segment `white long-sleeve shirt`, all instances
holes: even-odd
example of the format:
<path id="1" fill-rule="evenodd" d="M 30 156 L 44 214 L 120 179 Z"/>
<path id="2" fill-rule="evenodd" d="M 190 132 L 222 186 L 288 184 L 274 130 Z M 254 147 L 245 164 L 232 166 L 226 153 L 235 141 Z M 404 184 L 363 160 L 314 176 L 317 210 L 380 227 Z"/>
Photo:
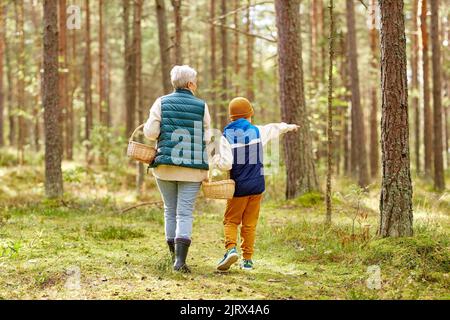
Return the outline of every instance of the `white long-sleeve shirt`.
<path id="1" fill-rule="evenodd" d="M 214 155 L 210 161 L 210 169 L 214 168 L 218 168 L 219 170 L 226 171 L 230 170 L 232 168 L 233 160 L 233 156 L 232 147 L 226 138 L 222 136 L 220 142 L 219 152 Z M 292 124 L 287 124 L 283 122 L 281 123 L 271 123 L 266 125 L 260 126 L 256 126 L 260 133 L 260 137 L 262 145 L 265 146 L 270 140 L 279 138 L 279 136 L 283 134 L 296 129 L 298 125 Z"/>

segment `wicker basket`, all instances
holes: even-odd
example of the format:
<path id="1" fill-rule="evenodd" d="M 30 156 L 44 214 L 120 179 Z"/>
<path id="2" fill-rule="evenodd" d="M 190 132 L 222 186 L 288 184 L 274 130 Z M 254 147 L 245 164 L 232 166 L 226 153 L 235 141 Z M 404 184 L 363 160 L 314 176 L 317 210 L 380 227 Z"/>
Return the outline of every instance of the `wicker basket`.
<path id="1" fill-rule="evenodd" d="M 134 136 L 138 130 L 142 128 L 145 124 L 142 124 L 135 129 L 131 136 L 129 140 L 128 146 L 127 153 L 128 156 L 135 160 L 146 164 L 150 164 L 154 160 L 156 153 L 156 149 L 153 147 L 137 142 L 133 141 Z"/>
<path id="2" fill-rule="evenodd" d="M 235 183 L 233 179 L 229 179 L 229 172 L 228 174 L 228 179 L 219 181 L 212 181 L 210 174 L 208 181 L 203 181 L 202 184 L 203 193 L 206 198 L 217 199 L 230 199 L 233 197 L 235 189 Z"/>

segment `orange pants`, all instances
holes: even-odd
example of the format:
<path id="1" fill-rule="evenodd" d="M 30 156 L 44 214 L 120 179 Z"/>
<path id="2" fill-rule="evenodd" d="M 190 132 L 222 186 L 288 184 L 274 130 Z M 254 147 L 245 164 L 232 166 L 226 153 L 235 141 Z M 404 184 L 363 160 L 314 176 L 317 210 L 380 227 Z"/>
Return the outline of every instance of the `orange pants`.
<path id="1" fill-rule="evenodd" d="M 237 245 L 237 234 L 239 225 L 241 225 L 241 247 L 244 259 L 250 260 L 253 254 L 257 222 L 259 217 L 260 206 L 262 198 L 262 194 L 254 195 L 242 197 L 235 197 L 227 201 L 226 212 L 225 210 L 224 221 L 225 245 L 227 250 Z"/>

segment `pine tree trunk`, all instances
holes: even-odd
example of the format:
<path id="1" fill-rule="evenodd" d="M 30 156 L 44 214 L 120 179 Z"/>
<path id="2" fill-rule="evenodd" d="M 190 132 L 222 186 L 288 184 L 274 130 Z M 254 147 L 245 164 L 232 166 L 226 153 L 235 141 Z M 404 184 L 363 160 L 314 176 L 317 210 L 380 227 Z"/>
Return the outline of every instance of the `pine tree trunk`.
<path id="1" fill-rule="evenodd" d="M 90 143 L 91 137 L 91 132 L 93 125 L 92 95 L 92 72 L 91 49 L 91 42 L 90 19 L 90 0 L 85 0 L 85 46 L 84 69 L 84 93 L 85 115 L 85 132 L 86 154 L 86 161 L 89 165 L 92 161 L 90 153 L 91 147 Z"/>
<path id="2" fill-rule="evenodd" d="M 144 123 L 144 106 L 143 95 L 142 72 L 142 43 L 141 26 L 142 14 L 143 0 L 135 0 L 134 18 L 133 45 L 135 51 L 136 63 L 136 86 L 137 108 L 138 120 L 139 124 Z M 144 167 L 142 163 L 138 161 L 137 166 L 137 172 L 136 183 L 137 193 L 140 194 L 143 192 L 144 178 Z M 143 142 L 142 138 L 140 138 L 139 142 Z"/>
<path id="3" fill-rule="evenodd" d="M 432 58 L 433 80 L 433 103 L 434 137 L 433 141 L 434 151 L 434 182 L 436 190 L 443 191 L 445 188 L 444 168 L 443 161 L 443 143 L 442 112 L 441 79 L 441 62 L 439 22 L 439 0 L 430 1 L 431 7 L 431 26 L 432 48 Z"/>
<path id="4" fill-rule="evenodd" d="M 168 94 L 172 89 L 170 78 L 170 52 L 168 42 L 168 38 L 167 23 L 165 7 L 164 0 L 155 0 L 157 17 L 158 29 L 159 40 L 160 54 L 161 66 L 162 78 L 162 82 L 164 94 Z"/>
<path id="5" fill-rule="evenodd" d="M 421 124 L 420 116 L 419 93 L 418 68 L 418 54 L 419 50 L 418 27 L 418 0 L 413 0 L 413 6 L 412 21 L 413 25 L 412 36 L 411 66 L 412 75 L 411 84 L 411 88 L 413 92 L 412 103 L 412 107 L 414 111 L 415 121 L 414 129 L 415 145 L 415 157 L 416 171 L 420 173 L 421 172 L 420 153 L 420 122 Z"/>
<path id="6" fill-rule="evenodd" d="M 183 64 L 182 59 L 182 47 L 181 43 L 182 37 L 182 22 L 181 7 L 182 1 L 180 0 L 171 0 L 174 12 L 175 30 L 175 41 L 174 46 L 175 50 L 174 51 L 175 57 L 174 61 L 176 65 L 181 65 Z"/>
<path id="7" fill-rule="evenodd" d="M 289 133 L 284 136 L 284 149 L 287 179 L 286 190 L 286 198 L 293 198 L 298 195 L 318 189 L 318 184 L 315 170 L 309 126 L 305 103 L 302 63 L 302 51 L 300 33 L 299 0 L 275 0 L 276 20 L 276 24 L 279 36 L 278 41 L 278 55 L 280 94 L 281 109 L 282 121 L 289 123 L 297 123 L 300 127 L 298 131 Z"/>
<path id="8" fill-rule="evenodd" d="M 59 62 L 59 104 L 61 119 L 61 131 L 63 135 L 63 152 L 67 150 L 68 139 L 67 134 L 67 123 L 66 118 L 68 106 L 68 92 L 67 77 L 68 73 L 66 71 L 68 67 L 67 64 L 67 42 L 66 29 L 67 31 L 66 22 L 67 18 L 66 9 L 66 0 L 59 0 L 59 54 L 58 58 Z"/>
<path id="9" fill-rule="evenodd" d="M 79 67 L 77 49 L 77 43 L 76 30 L 71 30 L 70 35 L 71 48 L 70 69 L 70 93 L 68 107 L 66 117 L 67 122 L 66 131 L 66 156 L 68 160 L 73 160 L 74 133 L 75 129 L 74 116 L 74 110 L 75 94 L 79 85 Z"/>
<path id="10" fill-rule="evenodd" d="M 33 134 L 35 151 L 38 152 L 40 151 L 40 120 L 41 118 L 39 114 L 40 112 L 40 104 L 41 94 L 40 90 L 36 90 L 33 93 L 33 102 L 32 106 L 33 124 L 34 130 Z M 40 25 L 39 17 L 41 16 L 41 12 L 36 12 L 37 3 L 33 3 L 31 6 L 31 19 L 35 30 L 40 30 L 41 26 Z M 35 49 L 43 52 L 41 44 L 42 37 L 40 33 L 36 33 L 34 44 Z M 40 56 L 35 58 L 38 70 L 42 70 L 42 57 Z M 36 81 L 39 85 L 42 80 L 41 72 L 38 72 L 36 76 Z M 31 120 L 29 120 L 30 126 L 31 124 Z"/>
<path id="11" fill-rule="evenodd" d="M 381 71 L 382 93 L 382 136 L 381 140 L 383 169 L 380 208 L 381 220 L 380 218 L 379 234 L 383 237 L 393 236 L 391 237 L 411 236 L 413 232 L 412 187 L 410 171 L 408 113 L 408 93 L 407 80 L 406 41 L 403 11 L 403 0 L 379 0 L 381 15 Z"/>
<path id="12" fill-rule="evenodd" d="M 331 184 L 332 174 L 333 140 L 333 110 L 332 106 L 333 100 L 333 71 L 334 49 L 334 18 L 333 13 L 334 5 L 333 0 L 330 0 L 329 9 L 330 22 L 329 41 L 329 54 L 328 87 L 328 112 L 327 135 L 328 140 L 327 143 L 327 166 L 326 201 L 326 223 L 331 224 L 332 206 L 331 202 L 332 198 L 332 188 Z"/>
<path id="13" fill-rule="evenodd" d="M 43 98 L 45 133 L 45 188 L 47 197 L 52 198 L 63 196 L 63 186 L 61 165 L 62 155 L 62 142 L 60 120 L 59 122 L 61 110 L 59 105 L 58 84 L 58 17 L 57 2 L 54 0 L 44 0 L 43 8 L 44 10 L 43 35 L 44 34 L 43 75 L 42 90 Z"/>
<path id="14" fill-rule="evenodd" d="M 221 12 L 222 18 L 220 19 L 221 27 L 221 43 L 222 51 L 221 62 L 222 66 L 221 71 L 221 103 L 222 107 L 220 111 L 220 123 L 222 128 L 226 127 L 227 121 L 227 114 L 228 92 L 227 93 L 228 85 L 228 79 L 227 75 L 228 71 L 228 46 L 226 24 L 227 5 L 227 0 L 221 0 Z"/>
<path id="15" fill-rule="evenodd" d="M 427 0 L 422 0 L 421 15 L 422 52 L 422 56 L 423 94 L 424 122 L 424 169 L 426 177 L 431 177 L 432 173 L 432 140 L 433 142 L 432 121 L 430 103 L 429 74 L 428 42 L 427 19 Z"/>
<path id="16" fill-rule="evenodd" d="M 239 84 L 241 80 L 240 79 L 240 73 L 239 50 L 239 32 L 237 31 L 239 28 L 239 15 L 238 10 L 240 2 L 240 0 L 234 0 L 234 11 L 235 11 L 233 15 L 234 22 L 234 26 L 236 29 L 234 33 L 233 54 L 234 77 L 235 81 L 234 85 L 235 89 L 235 95 L 238 96 L 240 91 L 240 87 Z M 251 1 L 252 0 L 248 0 L 250 4 Z"/>
<path id="17" fill-rule="evenodd" d="M 378 117 L 378 95 L 377 86 L 372 86 L 370 90 L 371 100 L 370 125 L 370 146 L 369 150 L 370 154 L 370 163 L 371 177 L 376 178 L 379 174 L 379 150 Z M 371 71 L 374 80 L 378 81 L 379 60 L 378 55 L 379 46 L 378 43 L 378 33 L 376 27 L 376 0 L 372 0 L 371 5 L 372 10 L 371 15 L 370 43 L 371 53 L 370 63 L 371 67 Z"/>
<path id="18" fill-rule="evenodd" d="M 9 130 L 8 135 L 9 145 L 12 146 L 16 145 L 16 141 L 17 137 L 16 133 L 17 129 L 17 118 L 14 113 L 14 88 L 15 83 L 12 75 L 11 54 L 11 50 L 15 50 L 8 39 L 5 34 L 4 42 L 5 46 L 5 53 L 6 79 L 8 84 L 7 99 L 7 107 Z M 7 30 L 7 26 L 6 11 L 5 12 L 5 30 Z"/>
<path id="19" fill-rule="evenodd" d="M 98 38 L 99 46 L 99 58 L 98 56 L 99 72 L 98 76 L 99 84 L 99 108 L 98 106 L 99 114 L 99 123 L 107 128 L 108 119 L 107 118 L 107 110 L 108 106 L 106 104 L 106 84 L 107 78 L 105 64 L 105 46 L 105 42 L 104 17 L 104 0 L 99 0 L 99 40 Z"/>
<path id="20" fill-rule="evenodd" d="M 24 25 L 24 7 L 23 0 L 19 0 L 15 2 L 16 14 L 16 31 L 19 35 L 17 52 L 18 57 L 17 60 L 18 67 L 17 94 L 17 99 L 18 109 L 21 114 L 18 117 L 18 144 L 19 160 L 19 164 L 24 164 L 24 146 L 26 142 L 26 136 L 25 119 L 23 115 L 26 111 L 25 103 L 25 48 Z"/>
<path id="21" fill-rule="evenodd" d="M 5 52 L 5 37 L 6 39 L 5 30 L 5 4 L 0 2 L 0 147 L 3 147 L 5 145 L 4 136 L 4 96 L 5 98 L 4 89 L 4 81 L 3 83 L 4 75 L 4 66 L 3 64 Z"/>
<path id="22" fill-rule="evenodd" d="M 247 47 L 246 45 L 247 53 L 247 73 L 246 77 L 247 79 L 247 83 L 246 94 L 248 99 L 253 102 L 255 97 L 254 92 L 254 70 L 253 66 L 254 56 L 254 43 L 255 39 L 251 36 L 247 36 Z M 252 23 L 250 15 L 251 5 L 251 0 L 248 0 L 247 18 L 246 29 L 247 34 L 251 34 L 252 28 Z"/>
<path id="23" fill-rule="evenodd" d="M 352 121 L 352 131 L 354 131 L 354 140 L 355 144 L 351 146 L 354 153 L 356 145 L 357 147 L 357 153 L 356 158 L 358 170 L 358 184 L 362 187 L 366 187 L 369 183 L 369 178 L 367 162 L 367 157 L 365 137 L 364 118 L 360 100 L 359 78 L 358 69 L 358 57 L 356 40 L 355 19 L 354 5 L 353 0 L 346 0 L 347 23 L 348 31 L 348 47 L 349 67 L 351 83 Z"/>
<path id="24" fill-rule="evenodd" d="M 220 121 L 219 116 L 219 111 L 217 107 L 217 101 L 216 103 L 217 95 L 217 69 L 216 52 L 216 48 L 217 44 L 215 27 L 213 23 L 210 23 L 210 38 L 211 42 L 210 55 L 210 63 L 211 85 L 211 103 L 214 107 L 212 110 L 213 117 L 215 126 L 219 126 L 218 125 Z M 216 11 L 216 0 L 211 0 L 210 5 L 210 20 L 212 21 L 215 19 Z"/>
<path id="25" fill-rule="evenodd" d="M 318 38 L 317 34 L 318 22 L 318 3 L 317 5 L 318 0 L 311 0 L 311 12 L 310 16 L 311 22 L 311 38 L 310 59 L 311 73 L 313 88 L 317 88 L 318 80 L 318 70 L 317 56 Z"/>
<path id="26" fill-rule="evenodd" d="M 130 36 L 130 0 L 123 0 L 124 28 L 124 37 L 125 67 L 125 90 L 126 112 L 126 136 L 130 137 L 135 128 L 135 113 L 136 99 L 134 87 L 135 83 L 135 70 L 133 67 L 134 64 L 133 59 L 134 55 L 133 50 L 133 40 Z M 168 59 L 167 56 L 163 58 Z"/>

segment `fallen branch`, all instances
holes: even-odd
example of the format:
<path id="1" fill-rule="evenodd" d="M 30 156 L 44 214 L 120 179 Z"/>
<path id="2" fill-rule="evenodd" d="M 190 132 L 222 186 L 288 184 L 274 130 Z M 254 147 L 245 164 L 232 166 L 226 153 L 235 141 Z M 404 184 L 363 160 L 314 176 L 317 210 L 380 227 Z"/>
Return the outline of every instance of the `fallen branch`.
<path id="1" fill-rule="evenodd" d="M 121 211 L 121 213 L 124 213 L 136 208 L 149 205 L 161 205 L 164 203 L 161 201 L 149 201 L 151 202 L 146 202 L 136 205 L 126 208 Z"/>

